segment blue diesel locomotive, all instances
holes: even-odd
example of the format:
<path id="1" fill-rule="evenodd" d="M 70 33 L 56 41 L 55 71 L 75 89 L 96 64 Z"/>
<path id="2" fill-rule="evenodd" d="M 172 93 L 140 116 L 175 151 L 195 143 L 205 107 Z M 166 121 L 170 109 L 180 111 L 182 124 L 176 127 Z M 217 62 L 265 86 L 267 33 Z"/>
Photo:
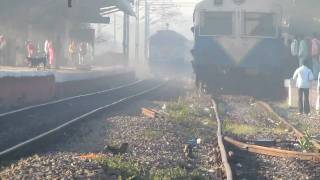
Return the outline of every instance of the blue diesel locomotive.
<path id="1" fill-rule="evenodd" d="M 161 30 L 151 36 L 150 40 L 149 51 L 149 64 L 151 71 L 155 74 L 160 76 L 181 75 L 187 72 L 191 71 L 191 67 L 190 58 L 191 60 L 190 50 L 191 46 L 188 39 L 187 39 L 182 35 L 172 30 Z"/>
<path id="2" fill-rule="evenodd" d="M 288 76 L 289 71 L 292 67 L 289 56 L 288 48 L 284 45 L 281 33 L 283 10 L 279 0 L 203 0 L 196 5 L 194 12 L 194 26 L 192 29 L 195 41 L 193 49 L 191 51 L 194 58 L 193 63 L 193 67 L 196 74 L 197 82 L 203 84 L 207 87 L 218 87 L 221 89 L 247 93 L 258 96 L 264 94 L 270 90 L 269 87 L 273 87 L 278 86 L 283 87 L 283 79 Z"/>

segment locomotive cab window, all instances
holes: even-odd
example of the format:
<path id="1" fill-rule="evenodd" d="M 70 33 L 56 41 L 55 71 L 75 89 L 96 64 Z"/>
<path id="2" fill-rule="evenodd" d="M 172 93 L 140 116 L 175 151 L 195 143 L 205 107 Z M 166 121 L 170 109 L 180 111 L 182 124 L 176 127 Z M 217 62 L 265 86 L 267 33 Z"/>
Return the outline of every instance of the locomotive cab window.
<path id="1" fill-rule="evenodd" d="M 274 14 L 270 13 L 264 13 L 246 12 L 245 14 L 244 12 L 244 17 L 243 22 L 244 20 L 243 29 L 243 35 L 248 36 L 253 36 L 272 37 L 276 37 L 277 31 L 275 24 L 275 18 Z"/>
<path id="2" fill-rule="evenodd" d="M 201 12 L 200 17 L 200 35 L 208 36 L 223 35 L 232 35 L 233 33 L 233 13 L 231 12 Z"/>

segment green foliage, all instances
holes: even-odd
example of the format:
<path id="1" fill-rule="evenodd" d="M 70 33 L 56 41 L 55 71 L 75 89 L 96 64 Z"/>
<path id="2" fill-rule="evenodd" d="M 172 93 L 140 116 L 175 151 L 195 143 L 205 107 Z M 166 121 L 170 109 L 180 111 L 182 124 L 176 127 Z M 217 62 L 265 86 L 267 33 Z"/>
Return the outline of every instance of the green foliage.
<path id="1" fill-rule="evenodd" d="M 278 129 L 286 130 L 287 129 L 287 125 L 282 122 L 280 122 L 277 126 Z"/>
<path id="2" fill-rule="evenodd" d="M 167 110 L 169 116 L 168 120 L 183 127 L 179 129 L 179 133 L 182 134 L 187 137 L 197 135 L 199 134 L 198 129 L 198 127 L 204 126 L 202 122 L 196 120 L 197 118 L 196 110 L 188 105 L 189 104 L 179 101 L 175 103 L 173 103 L 168 105 Z"/>
<path id="3" fill-rule="evenodd" d="M 116 175 L 121 179 L 125 178 L 126 179 L 142 179 L 143 176 L 140 176 L 144 174 L 143 169 L 140 165 L 140 164 L 131 160 L 124 159 L 124 157 L 122 156 L 115 156 L 113 157 L 106 157 L 98 159 L 98 160 L 106 170 L 107 173 L 111 175 Z"/>
<path id="4" fill-rule="evenodd" d="M 217 110 L 220 115 L 224 116 L 226 114 L 227 110 L 227 105 L 226 104 L 222 102 L 218 102 L 217 105 Z"/>
<path id="5" fill-rule="evenodd" d="M 187 172 L 187 170 L 180 167 L 173 167 L 175 168 L 157 169 L 152 169 L 150 175 L 150 179 L 155 180 L 203 180 L 206 179 L 202 176 L 200 171 L 198 170 L 194 170 L 191 172 Z"/>
<path id="6" fill-rule="evenodd" d="M 208 118 L 204 118 L 206 119 L 202 119 L 203 126 L 204 125 L 210 127 L 216 126 L 216 121 L 212 119 Z"/>
<path id="7" fill-rule="evenodd" d="M 313 144 L 311 142 L 311 136 L 308 130 L 306 130 L 304 134 L 306 134 L 300 139 L 299 140 L 299 145 L 302 149 L 307 150 L 309 150 L 313 148 Z"/>
<path id="8" fill-rule="evenodd" d="M 223 130 L 226 132 L 230 132 L 236 135 L 252 135 L 257 133 L 258 132 L 258 128 L 256 127 L 245 124 L 234 123 L 227 121 L 225 121 L 223 125 Z"/>
<path id="9" fill-rule="evenodd" d="M 290 128 L 288 129 L 286 125 L 282 122 L 280 122 L 274 129 L 273 127 L 273 132 L 277 134 L 284 134 L 288 132 L 286 132 L 287 130 L 290 131 L 292 130 Z"/>
<path id="10" fill-rule="evenodd" d="M 199 170 L 193 170 L 190 174 L 191 179 L 190 177 L 190 179 L 195 180 L 205 180 L 205 178 Z"/>
<path id="11" fill-rule="evenodd" d="M 183 180 L 188 178 L 188 174 L 186 170 L 179 167 L 177 167 L 173 168 L 161 169 L 151 170 L 151 179 L 154 180 L 164 180 L 179 179 Z"/>
<path id="12" fill-rule="evenodd" d="M 257 111 L 256 108 L 251 108 L 248 112 L 249 116 L 254 119 L 260 119 L 262 115 L 262 114 Z"/>
<path id="13" fill-rule="evenodd" d="M 106 171 L 107 175 L 116 175 L 119 180 L 176 180 L 204 180 L 204 178 L 199 170 L 193 170 L 192 172 L 188 172 L 186 169 L 179 167 L 175 167 L 163 169 L 158 169 L 154 168 L 149 171 L 147 171 L 138 163 L 132 160 L 125 159 L 123 156 L 116 156 L 112 157 L 103 157 L 96 160 L 103 166 Z"/>
<path id="14" fill-rule="evenodd" d="M 195 110 L 191 108 L 188 104 L 181 102 L 176 102 L 178 103 L 173 103 L 169 105 L 167 109 L 168 109 L 169 118 L 173 120 L 184 120 L 196 115 L 195 112 Z"/>

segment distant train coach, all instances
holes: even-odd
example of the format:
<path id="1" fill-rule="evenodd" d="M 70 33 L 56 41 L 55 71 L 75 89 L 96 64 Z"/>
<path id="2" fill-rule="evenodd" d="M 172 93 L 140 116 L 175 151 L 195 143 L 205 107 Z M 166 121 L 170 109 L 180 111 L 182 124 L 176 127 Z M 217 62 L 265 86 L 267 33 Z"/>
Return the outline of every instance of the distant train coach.
<path id="1" fill-rule="evenodd" d="M 203 0 L 196 5 L 194 12 L 194 25 L 193 29 L 195 42 L 192 50 L 192 54 L 194 58 L 193 67 L 197 77 L 197 80 L 209 86 L 213 85 L 240 89 L 244 91 L 256 89 L 260 87 L 256 82 L 263 82 L 263 90 L 267 90 L 269 86 L 282 86 L 282 81 L 288 74 L 291 62 L 288 61 L 288 50 L 284 45 L 281 35 L 282 16 L 283 10 L 279 0 Z M 250 85 L 255 85 L 254 88 Z"/>
<path id="2" fill-rule="evenodd" d="M 180 72 L 185 70 L 191 68 L 190 57 L 190 44 L 188 40 L 182 35 L 174 31 L 170 30 L 161 30 L 156 33 L 150 38 L 149 55 L 149 64 L 153 72 L 158 73 L 171 73 Z"/>

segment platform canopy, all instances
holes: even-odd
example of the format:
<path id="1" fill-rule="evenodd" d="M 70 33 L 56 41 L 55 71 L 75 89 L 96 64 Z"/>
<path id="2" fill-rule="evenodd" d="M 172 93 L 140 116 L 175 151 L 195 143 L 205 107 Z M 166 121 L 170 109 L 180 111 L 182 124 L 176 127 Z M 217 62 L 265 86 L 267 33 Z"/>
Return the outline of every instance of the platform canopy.
<path id="1" fill-rule="evenodd" d="M 73 15 L 77 19 L 83 21 L 81 22 L 94 23 L 109 23 L 111 18 L 107 17 L 112 13 L 120 11 L 122 11 L 126 14 L 133 16 L 135 15 L 133 11 L 129 0 L 79 0 L 74 2 L 71 9 L 70 9 Z"/>
<path id="2" fill-rule="evenodd" d="M 122 11 L 126 14 L 133 16 L 135 16 L 135 14 L 132 8 L 131 4 L 132 0 L 105 0 L 105 6 L 100 8 L 101 12 L 101 15 L 104 16 L 114 12 L 121 11 Z"/>

